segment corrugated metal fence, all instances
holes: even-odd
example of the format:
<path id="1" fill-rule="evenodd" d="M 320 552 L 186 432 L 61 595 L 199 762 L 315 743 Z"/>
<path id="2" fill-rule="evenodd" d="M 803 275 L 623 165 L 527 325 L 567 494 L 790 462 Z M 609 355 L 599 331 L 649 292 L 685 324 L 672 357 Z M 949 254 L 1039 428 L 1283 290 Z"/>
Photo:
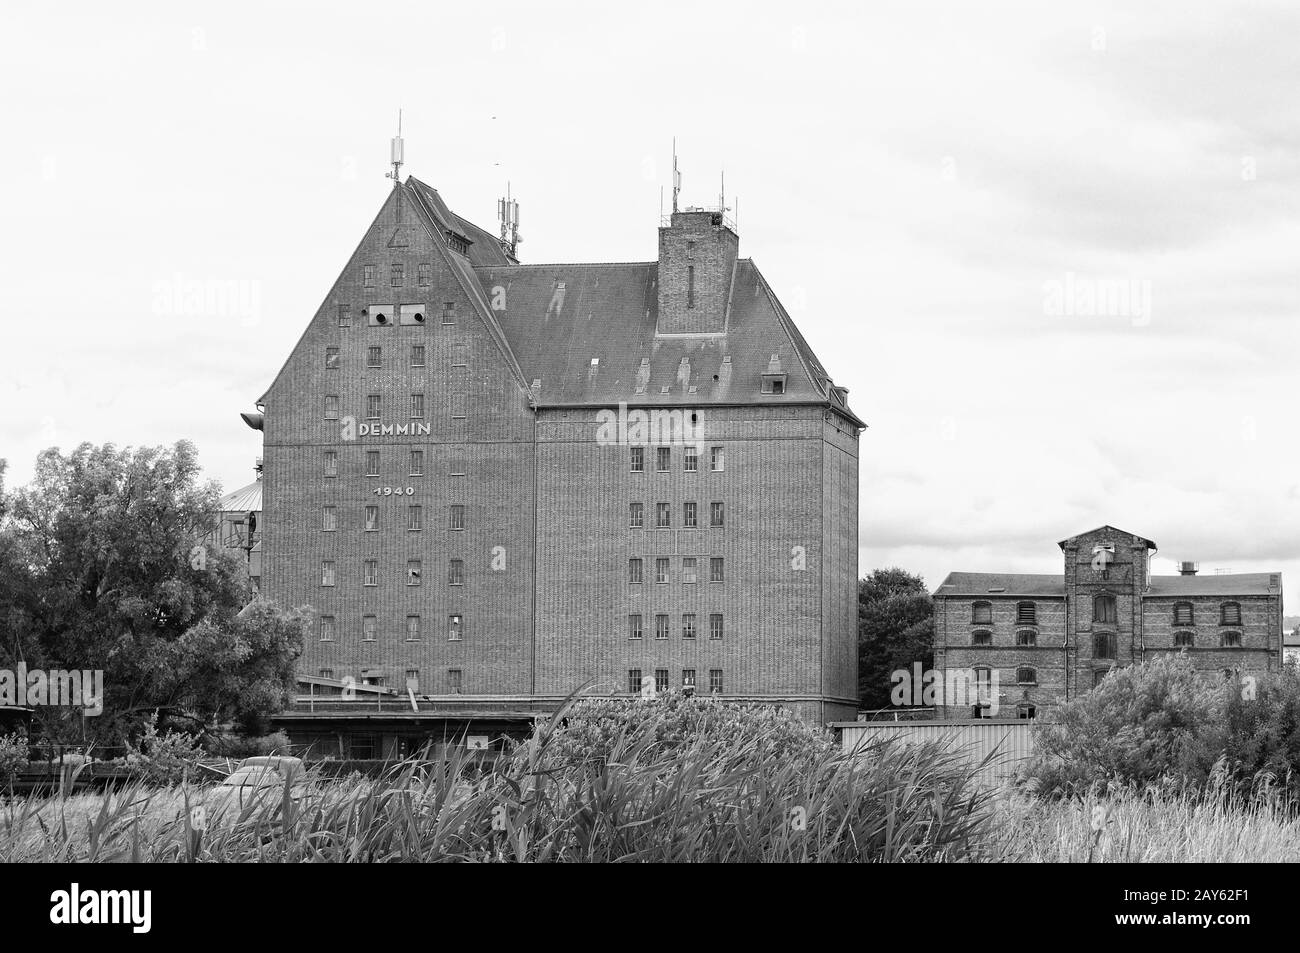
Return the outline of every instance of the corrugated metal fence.
<path id="1" fill-rule="evenodd" d="M 859 746 L 878 739 L 896 737 L 905 742 L 940 740 L 960 751 L 973 763 L 977 764 L 992 755 L 990 762 L 981 773 L 984 780 L 995 781 L 1010 775 L 1033 753 L 1035 742 L 1033 721 L 1004 721 L 985 719 L 981 720 L 947 720 L 900 722 L 840 722 L 832 726 L 840 731 L 842 748 L 847 753 Z"/>

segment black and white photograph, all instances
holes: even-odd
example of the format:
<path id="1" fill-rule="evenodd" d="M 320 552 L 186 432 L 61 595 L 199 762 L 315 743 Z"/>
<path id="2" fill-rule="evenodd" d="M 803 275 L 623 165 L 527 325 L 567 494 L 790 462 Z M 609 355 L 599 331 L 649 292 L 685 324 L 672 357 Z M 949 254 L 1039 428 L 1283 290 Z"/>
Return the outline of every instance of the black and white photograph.
<path id="1" fill-rule="evenodd" d="M 55 936 L 166 936 L 187 909 L 166 891 L 208 889 L 219 864 L 240 864 L 294 911 L 365 887 L 350 870 L 406 863 L 853 864 L 856 890 L 956 891 L 973 876 L 1020 887 L 1049 927 L 1053 892 L 1073 894 L 1079 935 L 1202 931 L 1231 943 L 1286 907 L 1254 866 L 1300 860 L 1300 464 L 1294 426 L 1300 346 L 1300 6 L 1278 0 L 787 2 L 181 3 L 69 1 L 0 11 L 3 86 L 0 485 L 0 863 L 41 865 L 21 918 Z M 348 865 L 298 899 L 275 864 Z M 389 903 L 415 907 L 412 881 L 396 879 Z M 331 927 L 312 919 L 300 939 L 329 939 Z"/>

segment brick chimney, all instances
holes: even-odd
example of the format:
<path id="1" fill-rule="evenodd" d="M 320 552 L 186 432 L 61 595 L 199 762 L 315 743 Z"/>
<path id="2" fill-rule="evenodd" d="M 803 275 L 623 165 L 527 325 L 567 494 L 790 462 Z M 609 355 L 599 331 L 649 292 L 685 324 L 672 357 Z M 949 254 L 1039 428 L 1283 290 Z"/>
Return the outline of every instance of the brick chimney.
<path id="1" fill-rule="evenodd" d="M 1183 561 L 1179 563 L 1179 573 L 1183 576 L 1196 576 L 1200 565 L 1192 561 Z"/>
<path id="2" fill-rule="evenodd" d="M 720 333 L 725 331 L 734 272 L 738 254 L 738 236 L 726 222 L 722 212 L 698 209 L 672 212 L 670 224 L 659 229 L 657 334 L 687 334 Z"/>

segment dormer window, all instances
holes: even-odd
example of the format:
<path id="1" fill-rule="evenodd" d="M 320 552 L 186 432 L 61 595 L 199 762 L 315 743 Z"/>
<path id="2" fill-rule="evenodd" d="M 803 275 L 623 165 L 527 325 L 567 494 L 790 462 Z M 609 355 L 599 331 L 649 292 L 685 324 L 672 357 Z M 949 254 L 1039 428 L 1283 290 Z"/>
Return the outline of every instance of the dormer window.
<path id="1" fill-rule="evenodd" d="M 785 393 L 787 378 L 787 374 L 764 374 L 762 378 L 762 393 L 778 395 Z"/>

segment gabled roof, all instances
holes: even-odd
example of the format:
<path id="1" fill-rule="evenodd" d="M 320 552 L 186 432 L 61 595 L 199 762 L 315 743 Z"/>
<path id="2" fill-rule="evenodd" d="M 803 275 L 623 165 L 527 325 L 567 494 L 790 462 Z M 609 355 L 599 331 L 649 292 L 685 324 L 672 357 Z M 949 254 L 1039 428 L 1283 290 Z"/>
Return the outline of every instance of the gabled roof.
<path id="1" fill-rule="evenodd" d="M 1133 539 L 1146 544 L 1148 548 L 1154 550 L 1159 549 L 1154 541 L 1138 535 L 1124 531 L 1108 524 L 1067 538 L 1059 542 L 1059 546 L 1063 549 L 1067 544 L 1086 536 L 1108 531 L 1118 537 Z"/>
<path id="2" fill-rule="evenodd" d="M 1065 597 L 1064 575 L 1038 574 L 951 572 L 935 592 L 934 596 L 976 596 L 980 595 L 1015 596 Z"/>
<path id="3" fill-rule="evenodd" d="M 786 314 L 751 259 L 738 260 L 726 330 L 715 334 L 657 335 L 657 263 L 548 264 L 481 267 L 474 269 L 487 297 L 495 297 L 494 288 L 503 288 L 505 310 L 493 312 L 528 382 L 539 382 L 533 394 L 540 405 L 629 403 L 690 406 L 732 402 L 786 404 L 828 402 L 861 426 L 846 404 L 831 392 L 831 379 Z M 774 354 L 787 378 L 783 394 L 761 394 L 762 380 Z"/>
<path id="4" fill-rule="evenodd" d="M 1148 597 L 1168 596 L 1172 597 L 1252 595 L 1268 595 L 1274 586 L 1280 591 L 1281 578 L 1279 573 L 1256 573 L 1215 574 L 1187 576 L 1151 576 L 1150 587 L 1144 595 Z"/>

